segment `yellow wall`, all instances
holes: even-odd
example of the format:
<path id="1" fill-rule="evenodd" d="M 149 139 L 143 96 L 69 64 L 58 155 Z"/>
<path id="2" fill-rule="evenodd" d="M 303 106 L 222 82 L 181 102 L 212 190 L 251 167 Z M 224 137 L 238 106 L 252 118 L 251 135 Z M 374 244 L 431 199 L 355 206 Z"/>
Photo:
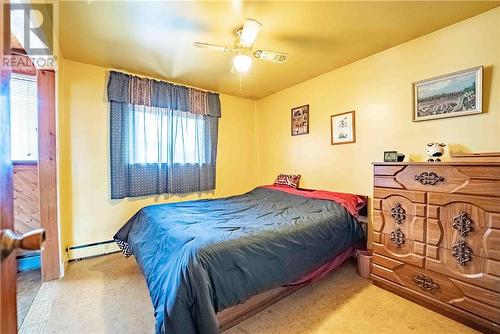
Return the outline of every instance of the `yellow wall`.
<path id="1" fill-rule="evenodd" d="M 444 29 L 377 54 L 292 87 L 257 101 L 221 95 L 223 114 L 220 124 L 217 181 L 217 188 L 214 194 L 206 194 L 201 197 L 218 197 L 246 192 L 258 184 L 270 184 L 279 172 L 302 173 L 301 186 L 371 195 L 372 189 L 371 161 L 382 161 L 383 150 L 399 150 L 413 160 L 424 161 L 426 142 L 442 140 L 455 150 L 476 151 L 500 151 L 500 7 Z M 104 98 L 106 73 L 109 69 L 62 59 L 58 78 L 60 90 L 59 123 L 60 204 L 62 247 L 110 239 L 120 226 L 142 206 L 167 201 L 164 196 L 113 201 L 109 199 L 108 133 L 108 109 Z M 411 119 L 412 101 L 411 82 L 480 65 L 484 65 L 484 114 L 479 115 L 413 123 Z M 330 146 L 330 115 L 356 109 L 356 144 Z M 310 104 L 310 134 L 301 136 L 290 137 L 290 108 L 304 104 Z M 198 194 L 185 197 L 173 197 L 167 200 L 173 201 L 199 198 Z"/>
<path id="2" fill-rule="evenodd" d="M 301 186 L 370 195 L 372 191 L 372 161 L 383 161 L 383 150 L 398 150 L 414 161 L 425 161 L 426 143 L 436 141 L 447 143 L 449 149 L 479 152 L 490 151 L 500 151 L 500 7 L 478 16 L 374 55 L 289 88 L 257 101 L 256 131 L 259 184 L 269 184 L 279 172 L 302 174 Z M 484 114 L 412 123 L 412 82 L 473 67 L 484 65 Z M 356 144 L 332 145 L 330 143 L 330 115 L 351 111 L 356 110 Z M 290 133 L 290 108 L 310 104 L 310 134 L 292 137 Z"/>
<path id="3" fill-rule="evenodd" d="M 60 175 L 61 181 L 60 198 L 62 247 L 112 239 L 114 234 L 137 210 L 146 205 L 163 202 L 232 195 L 245 192 L 254 187 L 255 173 L 254 101 L 225 95 L 221 95 L 222 115 L 219 125 L 219 132 L 217 170 L 217 186 L 215 192 L 206 194 L 167 198 L 163 196 L 118 200 L 110 200 L 108 155 L 109 119 L 108 106 L 105 100 L 106 77 L 108 69 L 63 59 L 63 68 L 61 81 L 62 107 L 60 111 Z"/>

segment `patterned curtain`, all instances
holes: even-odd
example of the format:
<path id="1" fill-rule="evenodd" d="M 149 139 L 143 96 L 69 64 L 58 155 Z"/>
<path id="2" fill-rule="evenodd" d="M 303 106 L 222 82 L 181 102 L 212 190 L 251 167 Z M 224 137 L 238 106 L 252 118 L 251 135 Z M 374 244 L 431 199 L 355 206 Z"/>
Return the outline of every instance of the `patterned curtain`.
<path id="1" fill-rule="evenodd" d="M 186 87 L 111 71 L 108 83 L 108 99 L 110 106 L 110 157 L 111 199 L 162 194 L 179 194 L 215 190 L 218 123 L 221 113 L 219 95 Z"/>

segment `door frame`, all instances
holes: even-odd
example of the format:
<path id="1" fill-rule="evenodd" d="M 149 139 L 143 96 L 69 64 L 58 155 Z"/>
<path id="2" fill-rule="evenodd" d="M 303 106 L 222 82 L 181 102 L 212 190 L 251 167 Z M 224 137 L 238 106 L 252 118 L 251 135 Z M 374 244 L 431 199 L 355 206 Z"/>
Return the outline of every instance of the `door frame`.
<path id="1" fill-rule="evenodd" d="M 58 219 L 57 202 L 57 164 L 56 141 L 56 112 L 55 73 L 53 70 L 41 69 L 36 69 L 24 50 L 22 54 L 17 52 L 16 56 L 22 56 L 30 65 L 31 69 L 26 71 L 31 75 L 36 75 L 37 93 L 38 97 L 37 102 L 38 108 L 37 112 L 38 124 L 38 158 L 37 162 L 38 178 L 39 204 L 38 202 L 40 227 L 45 230 L 46 240 L 44 246 L 44 251 L 41 252 L 41 265 L 42 281 L 47 281 L 59 278 L 61 274 Z M 24 74 L 23 71 L 13 68 L 11 72 Z"/>
<path id="2" fill-rule="evenodd" d="M 15 57 L 22 56 L 29 64 L 30 70 L 23 69 L 31 75 L 36 75 L 37 93 L 38 97 L 37 102 L 38 108 L 37 112 L 38 124 L 38 153 L 37 168 L 38 170 L 39 212 L 40 227 L 45 230 L 46 240 L 44 249 L 41 253 L 41 264 L 42 280 L 46 281 L 59 278 L 61 274 L 57 201 L 57 164 L 56 141 L 56 114 L 55 73 L 53 70 L 41 69 L 36 69 L 24 50 L 22 53 L 16 53 Z M 23 70 L 12 68 L 12 72 L 24 74 Z"/>
<path id="3" fill-rule="evenodd" d="M 47 281 L 59 278 L 61 277 L 61 268 L 59 238 L 58 213 L 57 157 L 56 150 L 56 105 L 55 82 L 55 72 L 52 70 L 37 70 L 38 104 L 38 161 L 40 212 L 40 223 L 46 234 L 45 249 L 41 253 L 41 264 L 42 280 Z"/>

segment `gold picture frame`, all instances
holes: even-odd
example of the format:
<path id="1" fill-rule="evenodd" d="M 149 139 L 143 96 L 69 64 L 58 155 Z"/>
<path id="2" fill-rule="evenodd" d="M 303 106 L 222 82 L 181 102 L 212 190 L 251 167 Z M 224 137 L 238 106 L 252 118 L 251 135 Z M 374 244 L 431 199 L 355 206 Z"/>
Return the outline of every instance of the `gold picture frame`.
<path id="1" fill-rule="evenodd" d="M 412 118 L 414 122 L 453 117 L 478 114 L 482 113 L 483 66 L 479 66 L 464 70 L 419 81 L 412 83 L 413 93 L 413 103 Z"/>
<path id="2" fill-rule="evenodd" d="M 356 143 L 355 120 L 355 110 L 348 112 L 332 115 L 330 119 L 331 131 L 331 145 L 345 144 Z"/>

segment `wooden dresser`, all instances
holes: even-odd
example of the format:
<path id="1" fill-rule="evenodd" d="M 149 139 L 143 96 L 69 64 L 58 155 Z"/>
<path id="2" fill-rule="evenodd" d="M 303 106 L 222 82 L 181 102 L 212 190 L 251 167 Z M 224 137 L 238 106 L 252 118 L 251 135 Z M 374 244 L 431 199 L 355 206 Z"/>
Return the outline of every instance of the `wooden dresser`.
<path id="1" fill-rule="evenodd" d="M 500 163 L 441 163 L 402 163 L 374 163 L 373 230 L 373 268 L 372 277 L 375 284 L 485 332 L 500 333 Z"/>

